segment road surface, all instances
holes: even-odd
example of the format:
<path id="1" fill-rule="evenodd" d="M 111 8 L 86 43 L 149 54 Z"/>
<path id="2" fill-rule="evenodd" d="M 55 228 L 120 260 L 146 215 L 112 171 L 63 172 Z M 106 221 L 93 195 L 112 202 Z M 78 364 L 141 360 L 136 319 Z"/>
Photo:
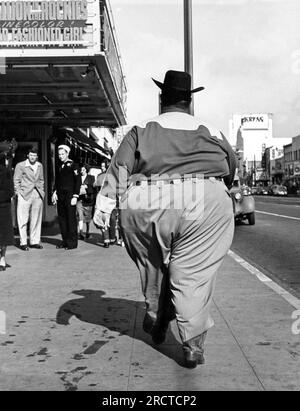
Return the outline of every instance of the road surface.
<path id="1" fill-rule="evenodd" d="M 255 196 L 256 204 L 256 226 L 250 226 L 245 222 L 237 225 L 232 250 L 249 262 L 293 294 L 299 298 L 300 296 L 300 198 L 284 198 Z"/>

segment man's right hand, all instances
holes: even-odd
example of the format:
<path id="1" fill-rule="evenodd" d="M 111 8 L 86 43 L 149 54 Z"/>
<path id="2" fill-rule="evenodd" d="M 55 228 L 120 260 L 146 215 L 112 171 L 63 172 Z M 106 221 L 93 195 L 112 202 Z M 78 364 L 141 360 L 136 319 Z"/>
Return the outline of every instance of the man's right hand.
<path id="1" fill-rule="evenodd" d="M 58 200 L 57 194 L 55 191 L 52 196 L 52 201 L 53 205 L 56 205 Z"/>

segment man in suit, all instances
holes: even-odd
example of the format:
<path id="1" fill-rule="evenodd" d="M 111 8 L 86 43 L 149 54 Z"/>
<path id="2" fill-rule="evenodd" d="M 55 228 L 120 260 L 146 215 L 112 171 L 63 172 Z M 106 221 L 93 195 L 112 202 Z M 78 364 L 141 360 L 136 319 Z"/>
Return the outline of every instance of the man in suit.
<path id="1" fill-rule="evenodd" d="M 81 183 L 80 194 L 79 199 L 77 203 L 77 208 L 79 231 L 79 239 L 84 240 L 83 230 L 84 222 L 86 225 L 86 239 L 90 238 L 90 223 L 92 219 L 92 212 L 95 200 L 95 191 L 94 186 L 95 180 L 94 176 L 88 174 L 90 170 L 90 165 L 86 164 L 81 167 Z"/>
<path id="2" fill-rule="evenodd" d="M 17 215 L 20 238 L 20 247 L 24 252 L 29 250 L 27 243 L 27 226 L 30 222 L 30 248 L 43 249 L 41 242 L 41 232 L 43 205 L 43 201 L 45 196 L 44 187 L 44 177 L 42 164 L 38 160 L 38 153 L 35 148 L 31 148 L 28 153 L 27 160 L 17 164 L 14 175 L 14 182 L 15 192 L 18 198 Z"/>
<path id="3" fill-rule="evenodd" d="M 80 194 L 81 178 L 78 168 L 69 157 L 70 149 L 67 145 L 59 145 L 58 152 L 59 158 L 61 162 L 61 166 L 56 174 L 55 185 L 55 190 L 52 197 L 52 201 L 55 206 L 57 203 L 57 209 L 62 238 L 62 243 L 56 247 L 59 249 L 64 249 L 69 250 L 76 249 L 78 245 L 76 208 L 78 199 Z"/>

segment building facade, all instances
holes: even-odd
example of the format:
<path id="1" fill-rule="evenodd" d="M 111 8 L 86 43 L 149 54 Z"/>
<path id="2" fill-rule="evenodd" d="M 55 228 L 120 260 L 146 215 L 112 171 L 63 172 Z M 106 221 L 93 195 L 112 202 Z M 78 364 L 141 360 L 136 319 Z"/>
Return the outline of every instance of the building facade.
<path id="1" fill-rule="evenodd" d="M 57 165 L 57 145 L 63 143 L 71 144 L 73 158 L 80 163 L 88 162 L 92 165 L 99 164 L 103 159 L 110 159 L 110 147 L 98 144 L 97 133 L 90 132 L 95 128 L 113 129 L 126 124 L 125 102 L 126 98 L 126 86 L 111 11 L 106 0 L 80 0 L 4 1 L 0 0 L 0 139 L 16 138 L 18 145 L 15 162 L 23 160 L 27 149 L 32 146 L 36 146 L 40 153 L 39 157 L 44 166 L 46 178 L 46 197 L 44 215 L 45 222 L 52 222 L 57 212 L 51 204 L 52 187 Z"/>
<path id="2" fill-rule="evenodd" d="M 285 173 L 284 178 L 285 183 L 291 193 L 296 194 L 300 192 L 300 136 L 292 138 L 292 143 L 284 146 L 284 169 Z"/>

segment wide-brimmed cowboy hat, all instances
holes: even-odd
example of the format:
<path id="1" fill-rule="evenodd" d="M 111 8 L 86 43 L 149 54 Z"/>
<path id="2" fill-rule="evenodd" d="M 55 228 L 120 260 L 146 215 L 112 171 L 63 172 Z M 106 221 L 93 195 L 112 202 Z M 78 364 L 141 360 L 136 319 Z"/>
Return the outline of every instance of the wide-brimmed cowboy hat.
<path id="1" fill-rule="evenodd" d="M 199 87 L 191 90 L 191 85 L 192 81 L 190 73 L 178 71 L 171 70 L 167 71 L 165 76 L 164 83 L 161 82 L 152 78 L 155 84 L 163 91 L 170 91 L 186 93 L 195 93 L 201 91 L 205 89 L 204 87 Z"/>

